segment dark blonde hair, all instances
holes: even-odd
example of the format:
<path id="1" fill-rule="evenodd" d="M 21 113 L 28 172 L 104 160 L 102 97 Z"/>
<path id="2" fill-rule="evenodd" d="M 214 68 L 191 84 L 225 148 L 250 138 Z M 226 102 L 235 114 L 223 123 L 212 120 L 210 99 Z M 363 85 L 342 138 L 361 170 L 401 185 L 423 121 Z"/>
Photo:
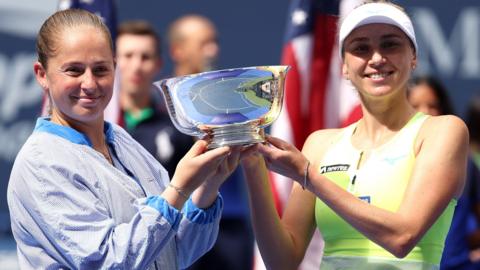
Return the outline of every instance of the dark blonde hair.
<path id="1" fill-rule="evenodd" d="M 70 29 L 85 25 L 91 26 L 101 31 L 109 43 L 112 54 L 113 56 L 113 44 L 111 39 L 111 35 L 106 25 L 102 22 L 101 18 L 87 11 L 78 9 L 69 9 L 65 10 L 59 11 L 52 15 L 44 22 L 39 31 L 36 43 L 36 49 L 39 61 L 46 70 L 47 64 L 49 58 L 55 56 L 56 50 L 59 48 L 60 36 L 66 29 L 70 28 Z"/>

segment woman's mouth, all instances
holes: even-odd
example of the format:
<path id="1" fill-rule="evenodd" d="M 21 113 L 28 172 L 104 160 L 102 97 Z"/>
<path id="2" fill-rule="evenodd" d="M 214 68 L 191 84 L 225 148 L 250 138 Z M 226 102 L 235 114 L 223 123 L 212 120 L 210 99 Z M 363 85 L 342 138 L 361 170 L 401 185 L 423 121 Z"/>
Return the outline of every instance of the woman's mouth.
<path id="1" fill-rule="evenodd" d="M 377 81 L 382 80 L 386 78 L 390 75 L 394 73 L 392 72 L 376 72 L 378 73 L 374 73 L 368 74 L 365 76 L 375 81 Z"/>
<path id="2" fill-rule="evenodd" d="M 100 100 L 101 96 L 81 96 L 77 97 L 74 97 L 74 99 L 78 100 L 78 102 L 84 105 L 96 105 L 98 100 Z"/>

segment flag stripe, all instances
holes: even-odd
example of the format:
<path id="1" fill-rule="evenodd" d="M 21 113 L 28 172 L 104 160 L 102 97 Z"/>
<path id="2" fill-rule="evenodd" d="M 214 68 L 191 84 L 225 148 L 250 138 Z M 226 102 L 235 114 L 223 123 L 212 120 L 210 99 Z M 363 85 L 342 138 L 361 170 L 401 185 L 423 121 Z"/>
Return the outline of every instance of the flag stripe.
<path id="1" fill-rule="evenodd" d="M 301 107 L 296 104 L 300 104 L 300 95 L 296 92 L 288 90 L 291 89 L 302 89 L 299 71 L 292 44 L 287 44 L 286 48 L 285 48 L 282 62 L 285 64 L 290 66 L 291 68 L 288 73 L 287 78 L 285 84 L 285 92 L 284 109 L 286 111 L 288 118 L 284 120 L 289 121 L 289 125 L 292 130 L 277 130 L 278 133 L 273 135 L 279 135 L 284 132 L 292 132 L 293 136 L 293 142 L 299 142 L 304 135 L 303 132 L 302 124 L 305 120 L 301 112 Z"/>
<path id="2" fill-rule="evenodd" d="M 336 34 L 337 17 L 330 15 L 322 15 L 317 16 L 314 31 L 315 38 L 314 41 L 311 74 L 311 95 L 309 108 L 310 112 L 309 126 L 305 130 L 307 134 L 300 143 L 303 144 L 307 136 L 314 131 L 320 129 L 325 128 L 325 104 L 326 93 L 333 47 Z"/>

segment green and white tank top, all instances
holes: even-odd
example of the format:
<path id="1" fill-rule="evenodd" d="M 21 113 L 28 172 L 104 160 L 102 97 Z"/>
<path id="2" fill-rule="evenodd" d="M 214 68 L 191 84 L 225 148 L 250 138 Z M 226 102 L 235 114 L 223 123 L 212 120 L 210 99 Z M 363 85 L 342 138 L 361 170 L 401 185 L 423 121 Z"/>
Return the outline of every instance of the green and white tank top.
<path id="1" fill-rule="evenodd" d="M 428 116 L 418 112 L 392 139 L 383 145 L 372 150 L 367 160 L 357 169 L 357 164 L 363 153 L 352 145 L 351 138 L 357 123 L 351 125 L 343 130 L 336 143 L 328 150 L 319 167 L 320 172 L 339 186 L 355 195 L 358 199 L 392 212 L 397 211 L 401 203 L 412 173 L 415 160 L 414 143 L 420 128 Z M 364 236 L 339 216 L 318 198 L 315 205 L 315 217 L 317 225 L 323 236 L 325 243 L 324 256 L 322 261 L 321 270 L 340 269 L 370 270 L 403 269 L 413 270 L 418 269 L 438 269 L 444 246 L 445 239 L 448 232 L 457 200 L 452 200 L 439 218 L 409 254 L 404 259 L 398 259 L 390 253 Z"/>

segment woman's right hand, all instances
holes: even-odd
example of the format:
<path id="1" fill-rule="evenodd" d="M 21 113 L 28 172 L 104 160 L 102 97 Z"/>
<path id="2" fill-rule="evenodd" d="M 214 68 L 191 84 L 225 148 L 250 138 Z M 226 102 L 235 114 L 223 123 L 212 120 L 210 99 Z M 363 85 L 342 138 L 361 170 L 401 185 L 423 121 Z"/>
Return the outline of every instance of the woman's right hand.
<path id="1" fill-rule="evenodd" d="M 264 158 L 268 169 L 298 182 L 302 184 L 309 162 L 305 155 L 293 145 L 275 137 L 267 135 L 266 140 L 268 144 L 263 145 L 258 145 L 258 151 Z"/>
<path id="2" fill-rule="evenodd" d="M 187 153 L 179 162 L 176 168 L 175 173 L 171 180 L 172 185 L 182 190 L 184 194 L 189 195 L 206 180 L 208 179 L 216 172 L 218 167 L 230 153 L 231 151 L 230 147 L 224 146 L 207 151 L 207 141 L 203 140 L 197 140 L 195 143 Z"/>
<path id="3" fill-rule="evenodd" d="M 264 163 L 263 156 L 258 152 L 259 146 L 260 143 L 256 143 L 256 144 L 248 146 L 243 150 L 241 158 L 241 164 L 243 168 L 248 170 L 253 169 L 255 170 Z M 262 128 L 259 133 L 261 136 L 265 137 L 265 132 Z"/>
<path id="4" fill-rule="evenodd" d="M 257 167 L 262 161 L 263 163 L 263 159 L 262 154 L 258 153 L 258 142 L 257 144 L 246 147 L 242 153 L 242 154 L 240 162 L 243 167 L 247 169 L 252 169 Z"/>

